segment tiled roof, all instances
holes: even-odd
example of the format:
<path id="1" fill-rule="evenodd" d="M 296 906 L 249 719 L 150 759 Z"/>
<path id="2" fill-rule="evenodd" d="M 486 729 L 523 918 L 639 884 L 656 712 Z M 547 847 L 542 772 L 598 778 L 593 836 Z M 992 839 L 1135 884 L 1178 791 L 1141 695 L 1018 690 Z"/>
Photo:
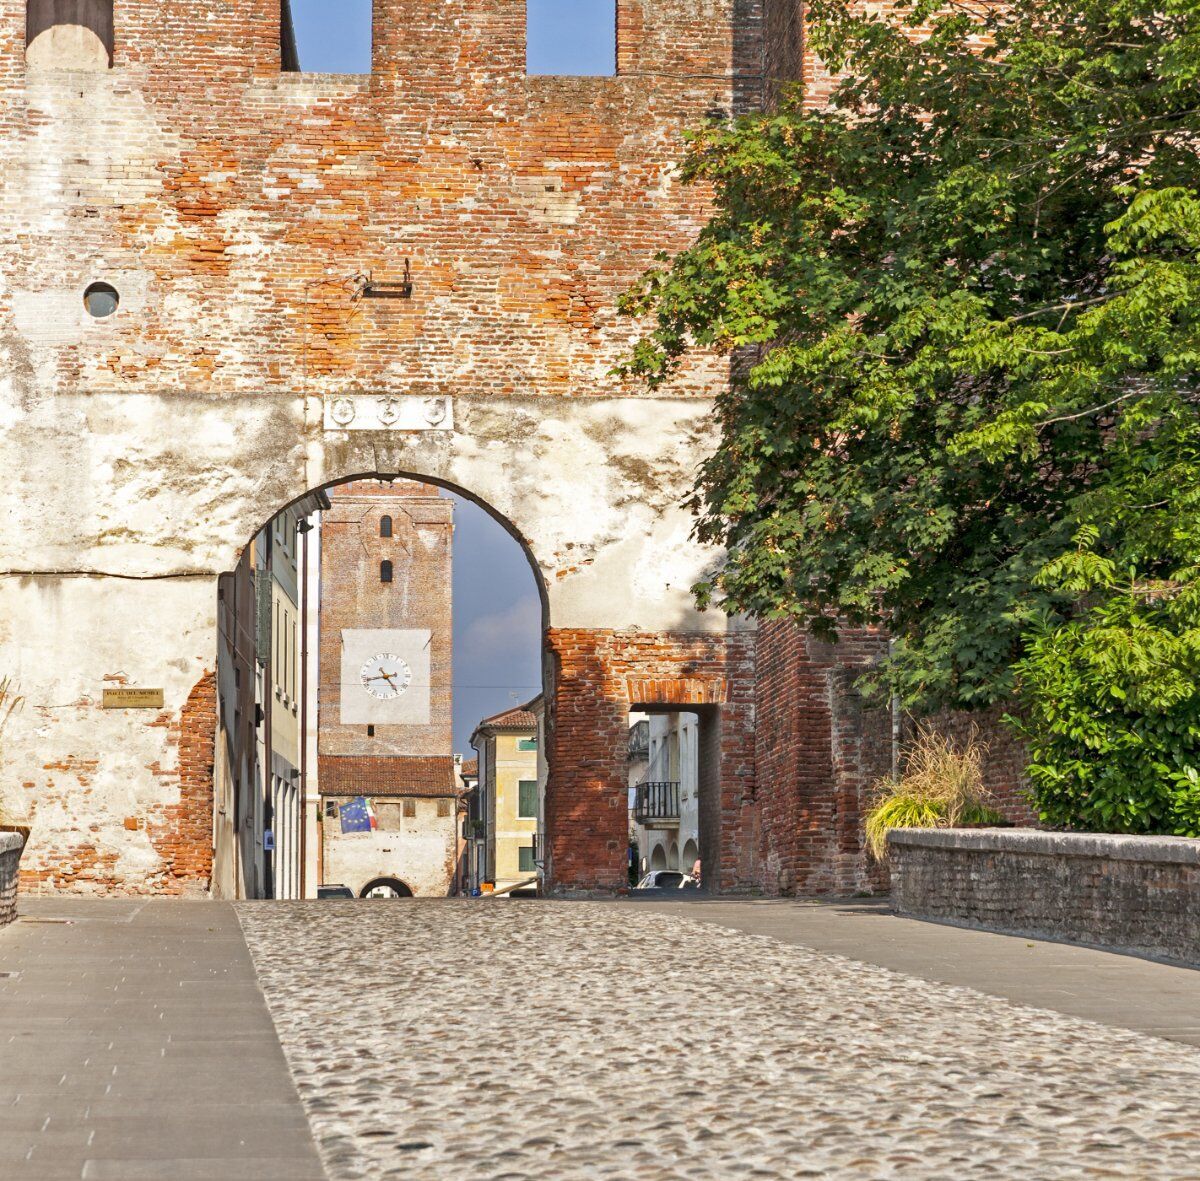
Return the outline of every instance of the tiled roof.
<path id="1" fill-rule="evenodd" d="M 540 695 L 531 701 L 484 719 L 478 724 L 477 729 L 482 729 L 486 727 L 494 729 L 522 729 L 537 730 L 537 718 L 529 708 L 540 700 Z"/>
<path id="2" fill-rule="evenodd" d="M 536 729 L 537 722 L 535 716 L 529 711 L 519 708 L 513 709 L 484 720 L 479 726 L 486 726 L 496 729 Z"/>
<path id="3" fill-rule="evenodd" d="M 319 788 L 322 795 L 347 796 L 399 796 L 444 797 L 457 795 L 463 790 L 456 776 L 452 756 L 422 757 L 409 756 L 375 757 L 335 756 L 320 755 L 319 760 Z"/>
<path id="4" fill-rule="evenodd" d="M 464 777 L 478 777 L 478 757 L 472 759 L 466 760 L 462 763 L 460 775 Z"/>

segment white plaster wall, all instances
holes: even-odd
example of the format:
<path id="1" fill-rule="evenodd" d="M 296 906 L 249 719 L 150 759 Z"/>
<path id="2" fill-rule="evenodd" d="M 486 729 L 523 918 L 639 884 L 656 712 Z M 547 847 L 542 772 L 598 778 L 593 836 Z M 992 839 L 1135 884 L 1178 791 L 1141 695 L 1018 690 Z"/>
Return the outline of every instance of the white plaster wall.
<path id="1" fill-rule="evenodd" d="M 417 897 L 444 897 L 449 895 L 453 879 L 456 848 L 454 815 L 437 817 L 437 800 L 421 799 L 416 801 L 416 817 L 400 819 L 401 831 L 342 834 L 338 819 L 326 818 L 321 826 L 325 834 L 326 883 L 346 884 L 357 896 L 370 881 L 387 876 L 406 883 Z M 391 801 L 376 800 L 376 807 L 391 805 Z"/>
<path id="2" fill-rule="evenodd" d="M 554 626 L 723 632 L 730 624 L 719 612 L 696 613 L 689 588 L 716 564 L 718 553 L 690 541 L 692 518 L 681 502 L 691 489 L 698 463 L 715 442 L 711 405 L 704 400 L 643 398 L 550 398 L 499 400 L 456 395 L 453 431 L 326 431 L 320 399 L 191 395 L 68 395 L 29 404 L 4 396 L 4 377 L 0 378 L 0 462 L 15 478 L 0 538 L 0 570 L 101 572 L 138 577 L 231 570 L 247 540 L 281 508 L 317 486 L 363 474 L 412 475 L 462 490 L 499 514 L 527 546 L 539 567 Z M 70 481 L 63 477 L 65 439 L 70 439 Z"/>
<path id="3" fill-rule="evenodd" d="M 81 577 L 0 575 L 0 675 L 11 677 L 24 701 L 0 739 L 0 790 L 6 810 L 31 819 L 34 829 L 22 868 L 35 871 L 53 860 L 76 890 L 90 893 L 163 887 L 163 862 L 152 837 L 156 819 L 179 800 L 177 751 L 171 731 L 195 684 L 216 665 L 216 582 L 208 577 L 137 581 Z M 123 686 L 164 689 L 164 709 L 102 710 L 103 689 Z M 126 829 L 125 820 L 144 823 L 142 828 Z"/>
<path id="4" fill-rule="evenodd" d="M 491 400 L 454 395 L 454 430 L 414 432 L 326 431 L 321 400 L 270 396 L 61 394 L 52 399 L 21 398 L 0 364 L 0 465 L 8 477 L 8 494 L 0 505 L 0 676 L 12 676 L 28 704 L 13 720 L 0 748 L 0 784 L 38 817 L 30 864 L 49 843 L 86 871 L 89 858 L 109 857 L 113 889 L 160 888 L 163 867 L 146 832 L 123 830 L 123 821 L 171 805 L 175 752 L 170 733 L 190 690 L 215 664 L 216 575 L 233 569 L 248 540 L 285 505 L 329 482 L 366 474 L 413 475 L 463 490 L 503 517 L 536 562 L 552 627 L 710 632 L 744 625 L 717 612 L 697 613 L 688 589 L 718 558 L 689 540 L 690 519 L 681 504 L 714 437 L 711 405 L 697 400 L 625 398 Z M 106 676 L 166 689 L 163 717 L 103 712 L 97 706 Z"/>

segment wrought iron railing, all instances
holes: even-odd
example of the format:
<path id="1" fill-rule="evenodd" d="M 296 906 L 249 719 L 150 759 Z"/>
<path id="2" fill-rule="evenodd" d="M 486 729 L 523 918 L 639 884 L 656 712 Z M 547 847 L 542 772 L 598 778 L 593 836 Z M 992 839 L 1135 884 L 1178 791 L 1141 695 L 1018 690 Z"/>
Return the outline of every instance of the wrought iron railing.
<path id="1" fill-rule="evenodd" d="M 678 820 L 680 815 L 680 783 L 676 781 L 649 781 L 636 785 L 634 817 L 636 822 L 643 823 L 654 821 Z"/>

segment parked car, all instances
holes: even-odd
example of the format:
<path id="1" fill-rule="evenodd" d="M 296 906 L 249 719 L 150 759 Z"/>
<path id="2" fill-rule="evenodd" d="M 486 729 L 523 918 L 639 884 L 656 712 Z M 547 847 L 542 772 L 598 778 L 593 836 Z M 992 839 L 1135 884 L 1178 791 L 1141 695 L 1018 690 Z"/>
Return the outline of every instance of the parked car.
<path id="1" fill-rule="evenodd" d="M 353 899 L 355 896 L 353 891 L 349 887 L 340 884 L 318 885 L 317 895 L 318 899 Z"/>
<path id="2" fill-rule="evenodd" d="M 646 874 L 636 885 L 635 889 L 671 889 L 698 888 L 698 883 L 694 877 L 681 871 L 663 870 L 654 870 Z"/>

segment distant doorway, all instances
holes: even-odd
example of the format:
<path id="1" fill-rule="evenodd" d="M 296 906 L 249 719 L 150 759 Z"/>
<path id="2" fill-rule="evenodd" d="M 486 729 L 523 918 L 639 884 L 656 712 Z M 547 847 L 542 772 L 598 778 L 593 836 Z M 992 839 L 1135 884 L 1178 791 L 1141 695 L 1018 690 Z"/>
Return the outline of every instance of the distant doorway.
<path id="1" fill-rule="evenodd" d="M 389 899 L 412 898 L 413 894 L 410 888 L 405 884 L 397 879 L 381 878 L 368 883 L 362 890 L 360 897 L 366 899 Z"/>

